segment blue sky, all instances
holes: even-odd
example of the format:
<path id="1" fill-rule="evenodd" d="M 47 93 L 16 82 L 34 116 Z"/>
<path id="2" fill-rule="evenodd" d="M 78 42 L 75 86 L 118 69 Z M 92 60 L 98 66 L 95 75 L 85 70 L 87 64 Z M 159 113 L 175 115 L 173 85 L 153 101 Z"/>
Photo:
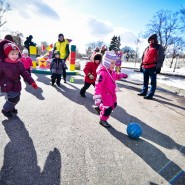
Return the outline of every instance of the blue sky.
<path id="1" fill-rule="evenodd" d="M 18 2 L 14 0 L 5 0 L 9 2 L 12 10 L 7 16 L 7 22 L 6 27 L 14 31 L 18 30 L 23 33 L 25 37 L 29 36 L 31 33 L 33 36 L 33 41 L 39 44 L 42 41 L 47 41 L 49 44 L 55 42 L 59 33 L 63 33 L 65 37 L 73 40 L 70 44 L 75 44 L 79 50 L 84 50 L 87 43 L 92 42 L 103 41 L 108 44 L 113 36 L 116 35 L 121 37 L 122 45 L 120 46 L 128 45 L 134 47 L 134 45 L 139 33 L 144 32 L 146 24 L 150 23 L 151 18 L 161 9 L 166 10 L 177 11 L 181 9 L 181 6 L 185 7 L 185 0 L 154 0 L 156 1 L 148 0 L 116 0 L 112 1 L 98 0 L 42 0 L 34 0 L 30 1 L 20 0 Z"/>
<path id="2" fill-rule="evenodd" d="M 96 0 L 82 0 L 80 1 L 68 0 L 63 3 L 67 6 L 69 6 L 75 11 L 80 11 L 86 14 L 88 14 L 92 16 L 95 16 L 103 20 L 108 20 L 112 22 L 116 26 L 120 26 L 120 25 L 132 30 L 135 30 L 136 32 L 141 31 L 145 28 L 145 24 L 149 23 L 149 21 L 157 11 L 161 10 L 161 9 L 174 11 L 180 9 L 182 5 L 185 7 L 185 0 L 130 0 L 118 0 L 110 1 L 100 0 L 102 1 Z"/>

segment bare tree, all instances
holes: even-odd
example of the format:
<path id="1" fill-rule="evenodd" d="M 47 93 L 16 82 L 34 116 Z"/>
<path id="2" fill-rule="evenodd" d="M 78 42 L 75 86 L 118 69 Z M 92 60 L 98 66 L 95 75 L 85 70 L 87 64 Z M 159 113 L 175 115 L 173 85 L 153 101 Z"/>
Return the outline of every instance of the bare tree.
<path id="1" fill-rule="evenodd" d="M 98 42 L 94 42 L 87 44 L 87 46 L 92 48 L 93 51 L 96 47 L 102 48 L 100 47 L 105 43 L 102 41 L 96 41 Z"/>
<path id="2" fill-rule="evenodd" d="M 86 50 L 86 55 L 90 58 L 92 56 L 93 50 L 92 46 L 88 46 L 88 48 Z"/>
<path id="3" fill-rule="evenodd" d="M 105 44 L 104 43 L 103 41 L 98 41 L 96 44 L 97 47 L 102 48 L 100 47 Z"/>
<path id="4" fill-rule="evenodd" d="M 180 22 L 181 24 L 180 16 L 179 12 L 172 12 L 168 10 L 161 10 L 159 11 L 158 11 L 150 21 L 152 23 L 147 24 L 146 26 L 147 30 L 145 36 L 149 37 L 148 36 L 155 33 L 158 35 L 160 44 L 164 47 L 165 51 L 166 50 L 168 46 L 174 44 L 174 37 L 178 35 L 180 30 Z"/>
<path id="5" fill-rule="evenodd" d="M 185 9 L 182 5 L 182 9 L 180 11 L 181 18 L 180 16 L 182 24 L 181 30 L 184 32 L 185 26 Z"/>
<path id="6" fill-rule="evenodd" d="M 167 53 L 170 54 L 171 58 L 172 56 L 172 59 L 170 63 L 170 69 L 172 66 L 175 58 L 179 57 L 180 53 L 183 52 L 185 46 L 185 42 L 182 38 L 178 37 L 174 37 L 173 39 L 173 43 L 175 44 L 170 45 L 167 50 Z"/>
<path id="7" fill-rule="evenodd" d="M 95 49 L 97 43 L 93 42 L 92 43 L 88 43 L 87 45 L 88 49 L 91 48 L 92 50 Z"/>
<path id="8" fill-rule="evenodd" d="M 5 18 L 4 17 L 4 16 L 7 12 L 11 10 L 10 7 L 9 3 L 5 3 L 4 0 L 0 0 L 0 27 L 1 27 L 7 22 Z"/>

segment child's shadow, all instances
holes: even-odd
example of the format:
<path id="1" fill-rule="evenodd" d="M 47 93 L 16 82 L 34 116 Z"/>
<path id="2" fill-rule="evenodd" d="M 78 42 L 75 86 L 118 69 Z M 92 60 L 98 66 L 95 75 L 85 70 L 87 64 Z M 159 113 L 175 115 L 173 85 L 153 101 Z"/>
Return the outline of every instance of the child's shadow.
<path id="1" fill-rule="evenodd" d="M 140 124 L 142 128 L 143 132 L 142 137 L 155 143 L 163 147 L 170 149 L 176 149 L 183 153 L 185 156 L 185 153 L 184 146 L 180 145 L 173 140 L 173 139 L 166 135 L 151 127 L 147 124 L 143 122 L 139 119 L 135 117 L 134 117 L 126 112 L 122 107 L 118 106 L 117 106 L 115 110 L 116 111 L 112 113 L 111 116 L 116 119 L 120 122 L 127 125 L 132 122 L 135 122 Z"/>
<path id="2" fill-rule="evenodd" d="M 25 90 L 33 95 L 37 98 L 41 100 L 44 100 L 45 99 L 42 94 L 43 92 L 42 88 L 38 87 L 37 89 L 33 89 L 33 87 L 27 84 L 26 85 Z"/>
<path id="3" fill-rule="evenodd" d="M 6 146 L 4 150 L 4 160 L 3 165 L 0 172 L 0 184 L 3 185 L 9 184 L 24 185 L 44 185 L 49 184 L 56 185 L 60 185 L 61 163 L 61 156 L 59 150 L 55 147 L 53 151 L 50 151 L 44 166 L 44 170 L 41 172 L 40 168 L 37 161 L 37 156 L 33 142 L 28 132 L 25 127 L 24 123 L 17 117 L 12 118 L 14 119 L 5 120 L 2 122 L 4 126 L 6 132 L 10 140 L 10 141 Z"/>
<path id="4" fill-rule="evenodd" d="M 141 139 L 135 140 L 131 139 L 126 135 L 121 132 L 117 131 L 114 127 L 112 127 L 108 129 L 108 130 L 111 134 L 127 147 L 129 148 L 136 154 L 140 157 L 154 170 L 171 184 L 174 185 L 183 185 L 185 181 L 185 172 L 177 165 L 174 162 L 167 158 L 165 154 L 156 147 L 151 144 L 145 140 Z M 150 182 L 151 185 L 155 183 L 151 182 Z M 152 180 L 151 178 L 150 181 Z"/>
<path id="5" fill-rule="evenodd" d="M 81 97 L 80 93 L 80 89 L 76 87 L 76 86 L 71 83 L 69 83 L 67 84 L 73 88 L 71 89 L 70 87 L 70 89 L 63 85 L 60 86 L 60 88 L 55 86 L 56 90 L 61 93 L 67 98 L 72 101 L 78 104 L 83 105 L 85 106 L 88 111 L 94 114 L 97 112 L 92 108 L 92 106 L 94 103 L 92 96 L 93 96 L 93 95 L 87 92 L 86 93 L 86 98 Z M 83 80 L 76 80 L 75 78 L 75 85 L 76 83 L 79 84 L 83 84 Z"/>
<path id="6" fill-rule="evenodd" d="M 35 80 L 43 83 L 47 85 L 51 85 L 50 81 L 51 83 L 51 73 L 50 75 L 48 74 L 39 74 L 35 73 L 35 76 L 38 78 Z"/>

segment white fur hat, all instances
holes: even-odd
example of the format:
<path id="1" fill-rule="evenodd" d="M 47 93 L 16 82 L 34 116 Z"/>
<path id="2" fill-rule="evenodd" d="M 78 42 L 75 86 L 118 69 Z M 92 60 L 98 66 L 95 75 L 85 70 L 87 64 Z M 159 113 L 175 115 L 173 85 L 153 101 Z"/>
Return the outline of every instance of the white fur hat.
<path id="1" fill-rule="evenodd" d="M 106 51 L 104 55 L 102 63 L 107 69 L 110 68 L 110 65 L 112 61 L 115 61 L 116 63 L 117 57 L 117 56 L 115 52 L 113 51 Z"/>
<path id="2" fill-rule="evenodd" d="M 22 54 L 28 54 L 28 50 L 26 49 L 25 48 L 22 52 Z"/>

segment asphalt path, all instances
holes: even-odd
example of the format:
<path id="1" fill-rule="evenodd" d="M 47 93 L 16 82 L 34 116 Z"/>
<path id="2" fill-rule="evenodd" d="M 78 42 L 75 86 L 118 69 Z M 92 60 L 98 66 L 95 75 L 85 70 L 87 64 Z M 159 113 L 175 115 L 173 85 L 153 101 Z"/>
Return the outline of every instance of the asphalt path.
<path id="1" fill-rule="evenodd" d="M 107 129 L 99 125 L 99 117 L 94 109 L 94 103 L 92 98 L 93 90 L 93 85 L 89 88 L 86 94 L 87 98 L 83 98 L 78 94 L 83 84 L 83 74 L 72 76 L 74 79 L 74 83 L 69 82 L 71 76 L 67 76 L 68 83 L 64 84 L 63 81 L 60 88 L 56 86 L 52 87 L 50 83 L 50 76 L 41 74 L 31 74 L 40 88 L 36 90 L 22 82 L 23 88 L 20 102 L 17 106 L 18 114 L 9 120 L 0 113 L 1 122 L 0 129 L 0 185 L 110 185 L 162 185 L 166 184 L 181 185 L 185 185 L 185 133 L 185 98 L 177 95 L 162 87 L 158 87 L 155 96 L 153 100 L 146 100 L 136 94 L 141 90 L 141 83 L 130 80 L 122 80 L 117 82 L 120 90 L 117 94 L 118 98 L 118 105 L 112 114 L 108 121 L 112 127 Z M 133 121 L 141 125 L 143 132 L 141 137 L 137 140 L 129 138 L 126 132 L 127 125 Z M 2 108 L 5 99 L 4 94 L 0 94 L 0 104 Z"/>

